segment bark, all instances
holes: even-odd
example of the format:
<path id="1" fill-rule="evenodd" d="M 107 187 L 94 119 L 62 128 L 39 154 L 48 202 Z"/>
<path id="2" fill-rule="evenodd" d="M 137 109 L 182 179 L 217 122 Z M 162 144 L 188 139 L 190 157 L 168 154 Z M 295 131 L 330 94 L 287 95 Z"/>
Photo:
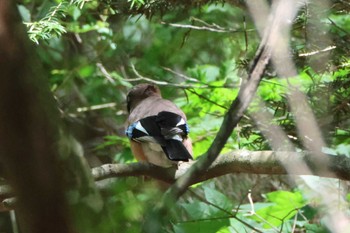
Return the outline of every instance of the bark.
<path id="1" fill-rule="evenodd" d="M 306 152 L 290 152 L 260 151 L 234 151 L 220 155 L 209 168 L 206 172 L 196 177 L 190 185 L 229 174 L 245 173 L 246 174 L 283 175 L 291 175 L 295 176 L 302 175 L 310 175 L 322 177 L 333 178 L 350 181 L 350 158 L 344 155 L 323 155 L 328 158 L 329 164 L 325 167 L 320 169 L 317 158 L 311 156 Z M 174 167 L 164 168 L 145 162 L 141 162 L 125 164 L 105 164 L 99 167 L 95 167 L 91 171 L 96 183 L 97 187 L 102 190 L 107 188 L 111 185 L 114 185 L 114 182 L 105 181 L 110 179 L 135 176 L 133 177 L 139 177 L 146 176 L 172 184 L 191 167 L 197 160 L 189 163 L 185 163 L 178 168 Z M 7 184 L 0 187 L 0 199 L 2 199 L 2 205 L 8 210 L 13 208 L 15 203 L 13 198 L 14 194 L 12 189 Z M 285 169 L 284 164 L 287 163 L 293 164 L 295 160 L 299 160 L 305 163 L 311 169 L 306 171 L 296 168 L 289 173 Z"/>
<path id="2" fill-rule="evenodd" d="M 54 108 L 53 100 L 50 96 L 47 83 L 37 70 L 40 70 L 39 64 L 31 59 L 32 52 L 29 48 L 26 34 L 12 0 L 1 0 L 0 5 L 0 70 L 1 74 L 0 85 L 0 138 L 0 157 L 5 176 L 13 188 L 18 200 L 18 214 L 22 232 L 44 233 L 51 232 L 63 233 L 68 232 L 74 232 L 67 213 L 67 202 L 64 198 L 63 187 L 57 160 L 59 155 L 54 144 L 58 141 L 58 131 L 56 125 L 58 113 Z M 38 208 L 38 200 L 42 202 Z"/>
<path id="3" fill-rule="evenodd" d="M 0 5 L 0 132 L 0 159 L 2 175 L 12 188 L 10 195 L 0 195 L 1 199 L 16 195 L 16 209 L 21 232 L 26 233 L 53 233 L 92 232 L 98 232 L 95 227 L 104 214 L 100 214 L 103 204 L 95 187 L 90 173 L 82 158 L 82 151 L 79 144 L 63 130 L 55 100 L 50 91 L 47 78 L 42 71 L 41 66 L 37 59 L 33 48 L 34 44 L 29 42 L 27 34 L 19 16 L 15 2 L 10 0 L 1 0 Z M 13 200 L 6 199 L 3 204 L 11 205 Z M 80 221 L 79 217 L 83 217 L 86 221 Z M 91 200 L 95 201 L 91 204 Z"/>
<path id="4" fill-rule="evenodd" d="M 253 151 L 255 152 L 245 151 L 234 151 L 219 156 L 209 168 L 207 171 L 194 179 L 191 185 L 200 182 L 224 175 L 229 174 L 243 173 L 250 174 L 285 175 L 313 175 L 323 177 L 330 177 L 345 180 L 350 180 L 350 157 L 339 155 L 326 155 L 330 162 L 324 169 L 320 168 L 316 157 L 310 157 L 308 153 L 296 152 Z M 178 169 L 174 167 L 166 168 L 160 167 L 149 163 L 143 162 L 127 164 L 106 164 L 100 167 L 93 168 L 92 172 L 96 181 L 102 180 L 115 177 L 140 176 L 147 176 L 170 183 L 174 182 L 192 166 L 196 161 L 180 166 Z M 297 168 L 293 169 L 292 173 L 288 173 L 282 164 L 289 163 L 293 163 L 294 160 L 300 160 L 310 167 L 310 170 L 306 172 Z"/>

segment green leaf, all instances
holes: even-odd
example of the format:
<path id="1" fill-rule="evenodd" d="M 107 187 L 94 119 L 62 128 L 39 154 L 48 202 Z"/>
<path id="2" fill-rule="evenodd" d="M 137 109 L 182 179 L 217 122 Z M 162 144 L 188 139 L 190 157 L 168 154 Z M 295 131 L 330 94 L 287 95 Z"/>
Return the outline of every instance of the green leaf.
<path id="1" fill-rule="evenodd" d="M 227 212 L 231 213 L 233 206 L 232 201 L 223 194 L 210 186 L 205 186 L 204 191 L 205 199 L 209 202 L 207 203 L 196 200 L 189 203 L 185 203 L 181 204 L 181 205 L 191 218 L 192 219 L 197 220 L 211 218 L 220 217 L 224 217 L 229 215 Z"/>
<path id="2" fill-rule="evenodd" d="M 229 226 L 224 226 L 220 228 L 216 233 L 229 233 L 232 231 L 229 230 Z"/>
<path id="3" fill-rule="evenodd" d="M 221 208 L 226 210 L 226 211 L 231 213 L 232 209 L 233 209 L 234 205 L 230 199 L 222 193 L 218 191 L 217 190 L 207 186 L 204 187 L 204 192 L 206 200 L 215 205 L 220 207 Z M 223 211 L 218 211 L 221 212 Z"/>
<path id="4" fill-rule="evenodd" d="M 267 222 L 262 225 L 266 228 L 271 228 L 271 225 L 276 227 L 281 225 L 285 221 L 293 217 L 297 212 L 297 210 L 304 206 L 305 202 L 301 193 L 299 192 L 277 191 L 266 194 L 268 200 L 273 204 L 269 206 L 258 210 L 257 209 L 256 214 L 261 217 L 253 216 L 251 217 L 258 222 L 262 222 L 261 218 Z"/>
<path id="5" fill-rule="evenodd" d="M 264 100 L 273 101 L 281 101 L 285 91 L 285 88 L 278 83 L 272 82 L 262 82 L 260 86 L 259 87 L 258 91 L 260 95 Z"/>
<path id="6" fill-rule="evenodd" d="M 335 148 L 336 153 L 340 155 L 344 155 L 350 157 L 350 145 L 348 144 L 343 143 L 338 145 Z"/>
<path id="7" fill-rule="evenodd" d="M 86 78 L 92 76 L 92 75 L 95 71 L 95 66 L 91 65 L 86 65 L 81 67 L 80 67 L 78 71 L 79 76 L 83 78 Z"/>
<path id="8" fill-rule="evenodd" d="M 202 233 L 213 233 L 218 232 L 223 233 L 228 232 L 230 231 L 225 230 L 225 231 L 222 229 L 227 229 L 229 223 L 228 219 L 226 220 L 218 220 L 210 219 L 206 221 L 185 222 L 174 225 L 174 232 L 177 233 L 191 233 L 195 232 Z"/>
<path id="9" fill-rule="evenodd" d="M 306 233 L 330 233 L 330 231 L 329 231 L 324 227 L 317 224 L 306 224 L 305 227 Z"/>
<path id="10" fill-rule="evenodd" d="M 220 71 L 219 67 L 213 65 L 207 64 L 205 65 L 197 65 L 197 66 L 193 68 L 188 70 L 188 73 L 193 77 L 204 82 L 211 82 L 217 80 L 218 76 L 219 78 Z"/>
<path id="11" fill-rule="evenodd" d="M 82 12 L 81 11 L 78 7 L 74 6 L 73 5 L 71 12 L 71 14 L 73 18 L 75 21 L 78 20 L 78 19 L 81 15 Z"/>
<path id="12" fill-rule="evenodd" d="M 24 6 L 22 5 L 18 5 L 18 9 L 19 11 L 23 21 L 26 22 L 30 22 L 31 14 L 29 10 Z"/>
<path id="13" fill-rule="evenodd" d="M 205 219 L 209 217 L 210 217 L 210 212 L 209 208 L 211 208 L 206 204 L 202 202 L 198 201 L 194 201 L 190 203 L 185 203 L 181 204 L 181 205 L 191 218 L 192 219 Z"/>

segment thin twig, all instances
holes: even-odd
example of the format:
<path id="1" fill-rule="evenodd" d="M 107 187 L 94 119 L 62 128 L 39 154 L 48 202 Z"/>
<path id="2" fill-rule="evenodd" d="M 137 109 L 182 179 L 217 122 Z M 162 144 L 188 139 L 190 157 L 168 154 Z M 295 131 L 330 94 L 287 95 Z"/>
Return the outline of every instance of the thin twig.
<path id="1" fill-rule="evenodd" d="M 92 105 L 94 106 L 84 107 L 80 107 L 75 110 L 78 112 L 84 112 L 98 110 L 108 108 L 112 108 L 116 107 L 116 103 L 104 103 L 106 104 Z"/>
<path id="2" fill-rule="evenodd" d="M 113 78 L 108 72 L 105 68 L 102 63 L 96 63 L 97 66 L 105 77 L 106 77 L 107 80 L 114 85 L 116 84 L 115 80 Z"/>
<path id="3" fill-rule="evenodd" d="M 145 81 L 161 86 L 169 86 L 183 88 L 187 89 L 188 88 L 196 88 L 200 89 L 211 88 L 217 87 L 215 88 L 228 88 L 224 86 L 211 86 L 207 84 L 198 85 L 196 84 L 177 83 L 173 83 L 165 81 L 161 81 L 149 78 L 142 75 L 138 72 L 133 64 L 131 64 L 131 67 L 134 73 L 137 77 L 138 78 L 132 79 L 123 79 L 126 81 Z"/>
<path id="4" fill-rule="evenodd" d="M 331 24 L 341 31 L 347 34 L 349 34 L 349 31 L 346 30 L 337 25 L 332 19 L 328 17 L 328 19 L 331 23 Z"/>
<path id="5" fill-rule="evenodd" d="M 210 26 L 212 27 L 204 26 L 198 26 L 186 24 L 167 23 L 167 22 L 162 21 L 161 24 L 168 25 L 174 27 L 189 29 L 205 31 L 208 31 L 222 33 L 235 33 L 248 32 L 255 31 L 252 29 L 248 30 L 244 30 L 230 29 L 218 28 L 213 25 Z"/>
<path id="6" fill-rule="evenodd" d="M 255 213 L 254 205 L 251 195 L 251 190 L 249 190 L 247 197 L 249 201 L 251 208 L 251 212 L 250 210 L 251 215 L 254 215 Z"/>
<path id="7" fill-rule="evenodd" d="M 255 212 L 254 204 L 251 194 L 251 190 L 249 190 L 249 192 L 247 196 L 248 199 L 250 204 L 251 208 L 249 215 L 251 216 L 255 216 L 256 217 L 262 222 L 268 225 L 274 230 L 278 232 L 278 229 L 276 228 L 270 223 Z"/>
<path id="8" fill-rule="evenodd" d="M 196 79 L 185 75 L 175 71 L 167 67 L 161 67 L 165 70 L 178 76 L 184 79 L 185 80 L 197 83 L 200 81 Z"/>
<path id="9" fill-rule="evenodd" d="M 294 216 L 293 226 L 292 227 L 291 233 L 294 233 L 296 228 L 297 221 L 298 213 Z"/>
<path id="10" fill-rule="evenodd" d="M 212 104 L 222 108 L 226 110 L 228 109 L 227 107 L 216 102 L 211 100 L 203 95 L 200 94 L 195 91 L 196 90 L 190 89 L 186 89 L 190 92 L 195 95 L 196 95 L 202 99 L 203 99 L 208 102 Z"/>
<path id="11" fill-rule="evenodd" d="M 323 49 L 310 52 L 302 53 L 297 56 L 301 57 L 305 57 L 314 55 L 325 52 L 335 49 L 336 49 L 336 46 L 329 46 Z"/>

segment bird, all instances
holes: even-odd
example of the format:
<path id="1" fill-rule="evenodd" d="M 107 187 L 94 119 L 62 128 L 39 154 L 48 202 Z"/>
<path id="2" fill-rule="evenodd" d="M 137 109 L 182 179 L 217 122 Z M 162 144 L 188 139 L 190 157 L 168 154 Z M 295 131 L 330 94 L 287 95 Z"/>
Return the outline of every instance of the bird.
<path id="1" fill-rule="evenodd" d="M 159 166 L 168 167 L 184 162 L 192 161 L 192 144 L 188 135 L 189 129 L 186 116 L 182 110 L 169 100 L 162 98 L 161 92 L 157 85 L 143 83 L 135 86 L 127 93 L 127 106 L 128 114 L 127 125 L 125 133 L 130 141 L 130 146 L 133 154 L 138 161 L 146 161 Z"/>

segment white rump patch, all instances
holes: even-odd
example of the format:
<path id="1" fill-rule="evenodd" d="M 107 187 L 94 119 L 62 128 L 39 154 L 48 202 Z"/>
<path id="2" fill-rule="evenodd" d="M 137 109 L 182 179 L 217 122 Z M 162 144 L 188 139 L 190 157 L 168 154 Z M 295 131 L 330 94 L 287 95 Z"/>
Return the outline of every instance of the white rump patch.
<path id="1" fill-rule="evenodd" d="M 183 125 L 187 124 L 186 123 L 182 117 L 181 119 L 177 124 L 176 126 Z"/>

